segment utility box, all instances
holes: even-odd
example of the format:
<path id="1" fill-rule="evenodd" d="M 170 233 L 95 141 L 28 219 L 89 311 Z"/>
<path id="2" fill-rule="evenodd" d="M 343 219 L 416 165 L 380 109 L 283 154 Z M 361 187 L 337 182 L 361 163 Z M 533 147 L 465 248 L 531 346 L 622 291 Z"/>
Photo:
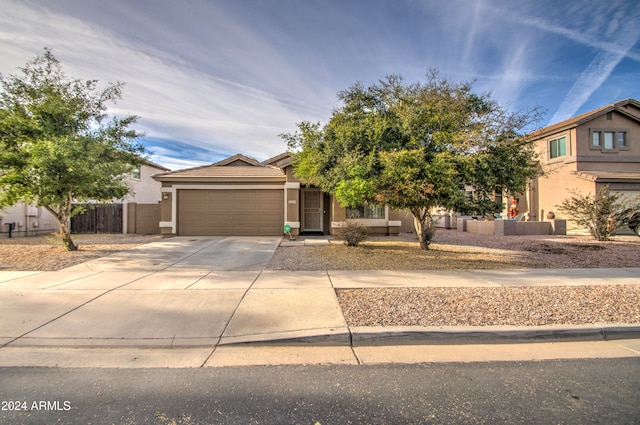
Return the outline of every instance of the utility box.
<path id="1" fill-rule="evenodd" d="M 39 210 L 38 207 L 30 206 L 32 205 L 27 205 L 26 210 L 26 216 L 33 217 L 38 217 Z"/>

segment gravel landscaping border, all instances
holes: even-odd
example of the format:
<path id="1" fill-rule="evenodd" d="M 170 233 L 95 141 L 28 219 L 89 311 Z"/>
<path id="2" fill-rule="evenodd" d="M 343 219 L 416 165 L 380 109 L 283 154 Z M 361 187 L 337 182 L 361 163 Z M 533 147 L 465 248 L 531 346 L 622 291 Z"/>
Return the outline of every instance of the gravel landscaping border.
<path id="1" fill-rule="evenodd" d="M 442 288 L 337 289 L 336 293 L 348 326 L 485 326 L 500 325 L 523 326 L 560 325 L 577 325 L 601 323 L 635 324 L 640 322 L 640 285 L 599 285 L 597 286 L 561 287 Z"/>

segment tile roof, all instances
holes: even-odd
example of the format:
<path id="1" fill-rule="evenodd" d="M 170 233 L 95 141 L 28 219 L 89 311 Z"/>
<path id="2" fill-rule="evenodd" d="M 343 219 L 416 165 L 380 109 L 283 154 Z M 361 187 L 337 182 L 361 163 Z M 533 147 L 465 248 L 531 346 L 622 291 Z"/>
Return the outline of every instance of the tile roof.
<path id="1" fill-rule="evenodd" d="M 592 110 L 582 114 L 532 132 L 528 136 L 535 137 L 540 136 L 557 131 L 566 130 L 567 128 L 571 128 L 589 121 L 614 110 L 637 120 L 640 121 L 640 116 L 629 112 L 624 108 L 630 104 L 640 109 L 640 102 L 634 99 L 629 98 Z"/>
<path id="2" fill-rule="evenodd" d="M 291 162 L 292 154 L 288 152 L 285 152 L 270 158 L 262 162 L 261 164 L 266 165 L 270 165 L 281 166 L 284 164 L 285 166 Z"/>
<path id="3" fill-rule="evenodd" d="M 237 154 L 230 157 L 217 162 L 211 165 L 222 166 L 227 165 L 233 163 L 237 161 L 243 162 L 250 166 L 260 166 L 261 164 L 260 162 L 254 159 L 241 154 Z"/>
<path id="4" fill-rule="evenodd" d="M 164 181 L 178 180 L 201 181 L 230 180 L 238 179 L 244 181 L 252 180 L 257 181 L 284 181 L 286 177 L 284 171 L 276 166 L 264 165 L 255 160 L 243 155 L 238 154 L 213 164 L 154 175 L 155 180 Z"/>

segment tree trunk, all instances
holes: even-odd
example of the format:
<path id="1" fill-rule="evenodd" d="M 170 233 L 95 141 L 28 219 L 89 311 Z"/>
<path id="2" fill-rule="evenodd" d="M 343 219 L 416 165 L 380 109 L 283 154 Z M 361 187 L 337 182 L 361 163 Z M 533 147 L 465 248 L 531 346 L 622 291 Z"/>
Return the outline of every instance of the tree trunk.
<path id="1" fill-rule="evenodd" d="M 58 221 L 60 225 L 60 235 L 65 247 L 69 251 L 78 251 L 78 246 L 72 241 L 71 234 L 70 221 L 71 203 L 67 206 L 61 206 L 58 211 L 57 211 L 50 207 L 46 206 L 45 207 Z"/>
<path id="2" fill-rule="evenodd" d="M 78 249 L 77 245 L 73 242 L 71 237 L 70 230 L 70 222 L 68 218 L 64 218 L 64 219 L 60 221 L 61 235 L 65 248 L 69 251 L 77 251 Z"/>
<path id="3" fill-rule="evenodd" d="M 414 227 L 416 231 L 420 244 L 421 249 L 428 250 L 430 244 L 435 232 L 431 215 L 427 209 L 411 209 L 412 214 L 414 218 Z"/>

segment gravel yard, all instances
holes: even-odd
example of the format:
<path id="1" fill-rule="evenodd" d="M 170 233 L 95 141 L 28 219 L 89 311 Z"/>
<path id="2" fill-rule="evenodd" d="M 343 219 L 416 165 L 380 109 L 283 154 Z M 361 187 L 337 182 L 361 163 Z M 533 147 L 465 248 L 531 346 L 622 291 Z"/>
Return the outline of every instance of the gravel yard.
<path id="1" fill-rule="evenodd" d="M 640 285 L 611 285 L 606 286 L 558 287 L 449 288 L 401 288 L 337 290 L 338 299 L 349 326 L 479 326 L 498 325 L 531 326 L 558 324 L 572 325 L 602 323 L 640 323 Z"/>
<path id="2" fill-rule="evenodd" d="M 341 289 L 336 291 L 340 305 L 349 326 L 476 326 L 507 325 L 520 326 L 593 324 L 598 323 L 640 323 L 640 286 L 622 285 L 567 287 L 440 288 Z M 291 270 L 384 270 L 471 269 L 640 267 L 640 238 L 633 236 L 617 236 L 610 242 L 598 242 L 587 236 L 512 236 L 504 237 L 486 236 L 443 229 L 437 233 L 429 251 L 420 251 L 417 240 L 411 235 L 402 235 L 397 238 L 372 238 L 358 247 L 346 247 L 341 241 L 333 241 L 331 246 L 280 247 L 269 264 L 269 268 Z"/>

